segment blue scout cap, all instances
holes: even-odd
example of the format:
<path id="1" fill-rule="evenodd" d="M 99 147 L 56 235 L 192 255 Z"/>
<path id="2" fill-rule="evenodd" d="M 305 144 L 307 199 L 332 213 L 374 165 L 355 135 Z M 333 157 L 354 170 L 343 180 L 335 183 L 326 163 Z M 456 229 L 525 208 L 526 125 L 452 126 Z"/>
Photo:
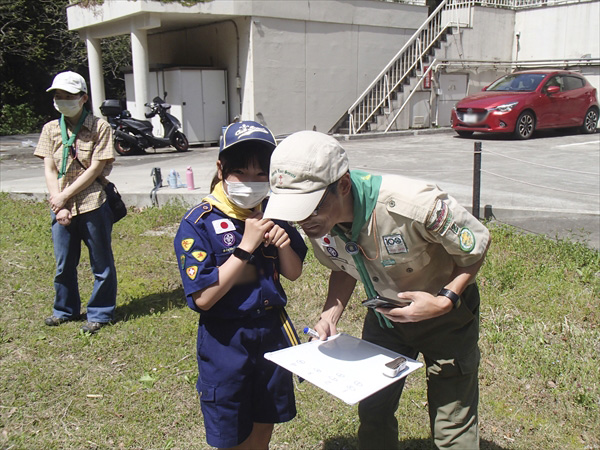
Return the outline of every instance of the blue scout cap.
<path id="1" fill-rule="evenodd" d="M 238 143 L 246 141 L 258 141 L 268 144 L 273 150 L 277 144 L 275 138 L 269 129 L 259 123 L 252 121 L 243 121 L 230 124 L 226 129 L 220 144 L 220 153 Z"/>

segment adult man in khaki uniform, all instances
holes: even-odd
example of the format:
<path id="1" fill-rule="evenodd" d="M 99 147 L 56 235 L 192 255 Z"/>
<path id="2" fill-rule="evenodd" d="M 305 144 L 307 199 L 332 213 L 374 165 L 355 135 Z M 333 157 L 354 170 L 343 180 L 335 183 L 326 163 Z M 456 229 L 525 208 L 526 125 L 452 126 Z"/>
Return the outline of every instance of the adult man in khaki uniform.
<path id="1" fill-rule="evenodd" d="M 314 131 L 303 131 L 293 134 L 281 142 L 272 155 L 270 171 L 272 193 L 264 217 L 298 222 L 311 241 L 315 255 L 320 262 L 331 269 L 327 299 L 319 321 L 314 327 L 322 339 L 337 333 L 336 326 L 359 278 L 363 282 L 367 295 L 404 299 L 410 303 L 406 307 L 368 309 L 363 328 L 363 339 L 414 358 L 423 353 L 427 369 L 428 400 L 433 440 L 438 448 L 479 448 L 477 411 L 479 351 L 477 344 L 479 332 L 479 297 L 475 276 L 483 262 L 490 240 L 489 231 L 451 197 L 434 185 L 394 175 L 377 176 L 358 171 L 350 171 L 345 151 L 334 138 Z M 398 442 L 398 425 L 395 414 L 404 384 L 402 380 L 360 402 L 359 407 L 360 424 L 359 438 L 361 449 L 396 449 Z"/>

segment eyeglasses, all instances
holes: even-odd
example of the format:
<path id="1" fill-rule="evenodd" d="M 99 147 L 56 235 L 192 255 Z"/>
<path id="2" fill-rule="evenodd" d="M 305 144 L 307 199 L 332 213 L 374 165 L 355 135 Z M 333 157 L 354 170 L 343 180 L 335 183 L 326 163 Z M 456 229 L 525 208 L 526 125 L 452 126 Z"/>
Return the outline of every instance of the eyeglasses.
<path id="1" fill-rule="evenodd" d="M 324 194 L 323 196 L 314 210 L 311 214 L 311 216 L 317 216 L 320 208 L 322 207 L 327 197 L 327 196 L 331 189 L 329 188 L 333 185 L 329 185 L 326 189 Z"/>

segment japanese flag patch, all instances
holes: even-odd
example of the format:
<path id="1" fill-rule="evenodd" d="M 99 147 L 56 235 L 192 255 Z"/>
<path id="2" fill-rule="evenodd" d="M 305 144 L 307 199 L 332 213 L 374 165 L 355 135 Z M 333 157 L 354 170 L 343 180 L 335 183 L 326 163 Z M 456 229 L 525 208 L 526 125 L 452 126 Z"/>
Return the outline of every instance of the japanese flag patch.
<path id="1" fill-rule="evenodd" d="M 327 234 L 321 238 L 321 242 L 322 246 L 336 248 L 336 244 L 335 240 L 331 235 Z"/>
<path id="2" fill-rule="evenodd" d="M 214 228 L 216 234 L 221 234 L 232 231 L 235 231 L 235 227 L 233 223 L 230 219 L 225 218 L 223 219 L 219 219 L 212 222 L 212 224 Z"/>

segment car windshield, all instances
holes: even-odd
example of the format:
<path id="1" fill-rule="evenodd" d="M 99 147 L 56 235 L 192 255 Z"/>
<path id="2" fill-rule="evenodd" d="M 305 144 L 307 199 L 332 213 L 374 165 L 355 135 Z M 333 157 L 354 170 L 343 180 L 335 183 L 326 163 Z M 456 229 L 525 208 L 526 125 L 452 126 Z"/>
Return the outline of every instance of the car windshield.
<path id="1" fill-rule="evenodd" d="M 485 91 L 533 91 L 538 87 L 541 82 L 547 75 L 545 74 L 510 74 L 496 81 L 489 86 Z"/>

